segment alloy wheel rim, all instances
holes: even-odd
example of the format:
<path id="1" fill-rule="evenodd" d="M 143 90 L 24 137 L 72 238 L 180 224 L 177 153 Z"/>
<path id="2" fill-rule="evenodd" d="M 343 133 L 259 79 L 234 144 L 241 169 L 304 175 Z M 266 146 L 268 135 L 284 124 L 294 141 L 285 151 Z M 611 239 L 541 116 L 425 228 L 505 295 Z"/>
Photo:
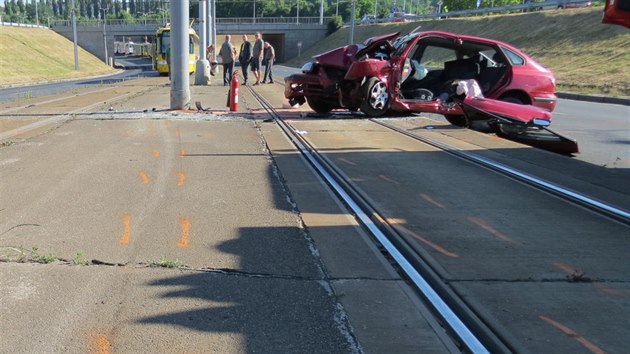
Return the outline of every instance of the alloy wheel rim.
<path id="1" fill-rule="evenodd" d="M 378 82 L 372 87 L 370 95 L 370 105 L 375 109 L 379 109 L 379 110 L 384 108 L 387 102 L 388 97 L 386 85 L 382 82 Z"/>

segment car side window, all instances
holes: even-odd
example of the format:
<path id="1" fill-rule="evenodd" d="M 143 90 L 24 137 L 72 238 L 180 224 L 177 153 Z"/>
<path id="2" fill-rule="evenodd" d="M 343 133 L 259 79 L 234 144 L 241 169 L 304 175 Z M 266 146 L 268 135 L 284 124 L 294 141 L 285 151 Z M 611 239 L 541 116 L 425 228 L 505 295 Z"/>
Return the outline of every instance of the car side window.
<path id="1" fill-rule="evenodd" d="M 508 58 L 508 59 L 512 65 L 524 65 L 525 61 L 522 57 L 510 50 L 502 47 L 503 52 L 505 53 Z"/>
<path id="2" fill-rule="evenodd" d="M 443 69 L 445 62 L 456 60 L 457 58 L 455 51 L 453 49 L 449 49 L 430 45 L 425 47 L 421 54 L 422 54 L 422 58 L 420 58 L 420 64 L 427 68 L 438 69 Z"/>

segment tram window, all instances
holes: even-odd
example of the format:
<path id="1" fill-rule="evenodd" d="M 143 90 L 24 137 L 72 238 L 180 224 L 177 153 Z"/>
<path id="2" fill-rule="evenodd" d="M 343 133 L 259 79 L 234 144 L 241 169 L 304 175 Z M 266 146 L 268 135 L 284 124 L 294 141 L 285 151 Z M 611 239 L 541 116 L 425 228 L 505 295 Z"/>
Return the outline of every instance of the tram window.
<path id="1" fill-rule="evenodd" d="M 170 32 L 163 32 L 162 36 L 161 47 L 161 52 L 163 53 L 167 53 L 170 47 Z"/>

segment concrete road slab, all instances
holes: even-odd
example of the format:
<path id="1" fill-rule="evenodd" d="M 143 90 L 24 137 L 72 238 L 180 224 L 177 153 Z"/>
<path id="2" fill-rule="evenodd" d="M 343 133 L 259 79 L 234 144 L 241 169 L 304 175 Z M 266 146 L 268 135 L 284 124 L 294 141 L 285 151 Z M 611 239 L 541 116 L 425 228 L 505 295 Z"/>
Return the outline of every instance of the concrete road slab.
<path id="1" fill-rule="evenodd" d="M 630 309 L 630 286 L 626 283 L 558 283 L 550 282 L 528 283 L 493 282 L 453 282 L 453 286 L 469 301 L 491 310 L 493 314 L 491 318 L 516 336 L 524 350 L 533 353 L 553 352 L 558 353 L 622 353 L 628 350 L 628 328 L 630 328 L 630 318 L 627 314 Z"/>
<path id="2" fill-rule="evenodd" d="M 0 323 L 0 349 L 18 353 L 47 352 L 203 352 L 229 353 L 258 352 L 291 352 L 350 353 L 359 350 L 332 295 L 323 283 L 312 280 L 211 273 L 149 268 L 20 264 L 1 264 L 0 280 L 3 289 L 0 304 L 4 318 Z"/>
<path id="3" fill-rule="evenodd" d="M 417 308 L 413 293 L 402 283 L 390 288 L 390 282 L 399 276 L 322 185 L 295 155 L 286 160 L 269 158 L 265 135 L 248 116 L 226 117 L 145 108 L 164 98 L 163 87 L 151 91 L 156 102 L 135 97 L 92 114 L 84 115 L 44 135 L 0 149 L 0 161 L 4 161 L 0 191 L 2 195 L 0 234 L 0 258 L 14 262 L 51 254 L 70 263 L 75 259 L 127 265 L 120 267 L 101 266 L 71 267 L 66 265 L 0 264 L 2 284 L 21 283 L 0 301 L 0 306 L 16 309 L 9 316 L 17 316 L 19 309 L 30 308 L 25 318 L 35 318 L 41 313 L 47 320 L 30 329 L 26 323 L 11 329 L 6 344 L 21 352 L 40 351 L 44 348 L 83 352 L 105 347 L 124 352 L 155 351 L 231 352 L 267 351 L 272 352 L 352 352 L 378 352 L 384 343 L 397 352 L 420 347 L 429 342 L 431 347 L 448 349 L 437 329 L 431 326 L 406 326 L 392 309 L 404 304 L 407 309 Z M 348 291 L 340 304 L 330 279 L 353 281 L 362 291 Z M 190 268 L 184 272 L 141 268 L 148 264 L 184 264 Z M 377 341 L 370 339 L 374 331 L 363 332 L 363 328 L 391 328 Z M 64 322 L 57 331 L 45 332 L 51 321 Z M 366 342 L 364 346 L 356 343 L 355 324 Z M 381 308 L 365 310 L 361 303 L 382 303 Z M 21 333 L 41 339 L 19 343 Z M 362 321 L 380 321 L 381 327 L 366 326 Z M 352 306 L 352 313 L 345 312 L 344 305 Z M 58 302 L 62 292 L 71 293 Z M 400 345 L 396 342 L 402 336 L 407 339 Z"/>

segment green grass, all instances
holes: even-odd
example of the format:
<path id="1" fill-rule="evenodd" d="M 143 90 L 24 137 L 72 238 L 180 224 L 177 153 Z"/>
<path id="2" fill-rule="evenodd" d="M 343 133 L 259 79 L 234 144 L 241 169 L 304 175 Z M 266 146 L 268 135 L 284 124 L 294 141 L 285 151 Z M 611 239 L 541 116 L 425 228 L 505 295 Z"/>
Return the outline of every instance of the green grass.
<path id="1" fill-rule="evenodd" d="M 91 263 L 84 257 L 86 256 L 82 253 L 84 252 L 79 251 L 72 260 L 72 263 L 75 265 L 88 265 Z"/>
<path id="2" fill-rule="evenodd" d="M 505 42 L 517 47 L 553 71 L 557 79 L 558 91 L 562 91 L 619 96 L 630 96 L 630 30 L 619 26 L 601 24 L 603 7 L 596 7 L 591 9 L 579 9 L 548 11 L 508 15 L 439 20 L 431 20 L 400 24 L 383 24 L 355 27 L 355 42 L 361 42 L 370 37 L 381 34 L 397 32 L 406 33 L 420 25 L 423 31 L 436 30 L 490 38 Z M 349 28 L 343 28 L 307 50 L 298 58 L 291 59 L 287 64 L 299 67 L 313 55 L 348 44 Z"/>
<path id="3" fill-rule="evenodd" d="M 73 43 L 64 37 L 48 29 L 40 29 L 12 27 L 2 26 L 0 30 L 0 85 L 22 84 L 90 76 L 115 72 L 98 58 L 82 49 L 79 50 L 79 62 L 80 70 L 74 70 L 74 54 Z"/>
<path id="4" fill-rule="evenodd" d="M 31 253 L 30 257 L 32 261 L 37 263 L 46 264 L 52 263 L 58 260 L 59 259 L 55 256 L 51 254 L 45 255 L 40 255 L 38 251 L 38 248 L 34 247 L 31 249 Z"/>
<path id="5" fill-rule="evenodd" d="M 166 257 L 162 257 L 158 260 L 152 260 L 147 263 L 151 267 L 175 268 L 179 269 L 185 266 L 181 261 L 177 259 L 173 260 L 171 259 L 167 259 Z"/>

